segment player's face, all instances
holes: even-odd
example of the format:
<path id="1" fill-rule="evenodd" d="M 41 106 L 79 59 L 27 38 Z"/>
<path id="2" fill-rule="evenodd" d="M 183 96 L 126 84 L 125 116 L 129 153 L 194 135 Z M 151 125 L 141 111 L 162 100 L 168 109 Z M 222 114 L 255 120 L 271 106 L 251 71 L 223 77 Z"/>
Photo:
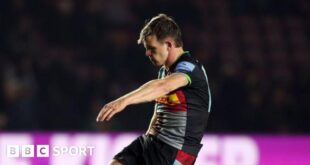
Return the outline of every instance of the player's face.
<path id="1" fill-rule="evenodd" d="M 146 56 L 148 56 L 152 63 L 157 66 L 161 66 L 165 64 L 166 60 L 167 60 L 168 54 L 167 44 L 163 43 L 158 41 L 156 36 L 155 35 L 151 35 L 146 37 L 144 45 L 146 50 Z"/>

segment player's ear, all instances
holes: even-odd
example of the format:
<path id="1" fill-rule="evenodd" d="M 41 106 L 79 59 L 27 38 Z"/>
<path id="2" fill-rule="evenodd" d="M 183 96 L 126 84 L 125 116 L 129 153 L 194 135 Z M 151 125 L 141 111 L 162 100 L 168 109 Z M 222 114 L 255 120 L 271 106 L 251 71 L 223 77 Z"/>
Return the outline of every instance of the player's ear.
<path id="1" fill-rule="evenodd" d="M 166 40 L 165 43 L 167 44 L 167 48 L 170 49 L 171 49 L 173 45 L 171 41 L 170 40 Z"/>

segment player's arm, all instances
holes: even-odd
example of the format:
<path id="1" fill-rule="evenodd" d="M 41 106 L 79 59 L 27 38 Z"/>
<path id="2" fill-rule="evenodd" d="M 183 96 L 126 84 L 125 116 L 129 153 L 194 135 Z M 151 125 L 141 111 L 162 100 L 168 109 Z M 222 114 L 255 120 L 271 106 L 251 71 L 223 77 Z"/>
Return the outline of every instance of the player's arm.
<path id="1" fill-rule="evenodd" d="M 97 117 L 97 121 L 107 121 L 111 119 L 115 114 L 123 110 L 125 107 L 129 105 L 136 104 L 153 101 L 154 100 L 159 97 L 163 96 L 171 92 L 172 91 L 184 86 L 186 86 L 189 82 L 187 78 L 186 74 L 180 73 L 174 73 L 162 79 L 160 79 L 152 80 L 146 83 L 137 89 L 111 102 L 107 104 L 102 108 Z"/>

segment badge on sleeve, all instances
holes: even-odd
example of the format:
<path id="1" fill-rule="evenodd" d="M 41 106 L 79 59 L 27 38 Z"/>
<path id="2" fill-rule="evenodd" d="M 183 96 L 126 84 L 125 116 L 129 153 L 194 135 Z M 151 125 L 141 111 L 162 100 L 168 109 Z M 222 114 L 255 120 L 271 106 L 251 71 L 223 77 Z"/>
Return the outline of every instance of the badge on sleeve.
<path id="1" fill-rule="evenodd" d="M 195 65 L 189 62 L 185 61 L 178 63 L 175 69 L 176 71 L 180 70 L 189 71 L 187 72 L 192 72 L 194 70 L 195 66 Z"/>

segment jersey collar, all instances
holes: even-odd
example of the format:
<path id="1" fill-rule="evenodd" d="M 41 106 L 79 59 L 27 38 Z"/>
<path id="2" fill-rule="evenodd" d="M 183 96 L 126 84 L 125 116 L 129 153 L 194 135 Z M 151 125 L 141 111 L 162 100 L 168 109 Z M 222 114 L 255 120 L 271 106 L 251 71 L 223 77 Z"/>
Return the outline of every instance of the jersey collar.
<path id="1" fill-rule="evenodd" d="M 174 69 L 176 66 L 176 65 L 181 59 L 183 57 L 186 55 L 190 55 L 189 51 L 184 51 L 177 59 L 170 67 L 169 69 L 165 67 L 166 72 L 167 71 L 170 71 Z"/>

